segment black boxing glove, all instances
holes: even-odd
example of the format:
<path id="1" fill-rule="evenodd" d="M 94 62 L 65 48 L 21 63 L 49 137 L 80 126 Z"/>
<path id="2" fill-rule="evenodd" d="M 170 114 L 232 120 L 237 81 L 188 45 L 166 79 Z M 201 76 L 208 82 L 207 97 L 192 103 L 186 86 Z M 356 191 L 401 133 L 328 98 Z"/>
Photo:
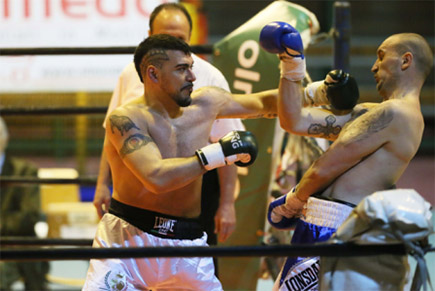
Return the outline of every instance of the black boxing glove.
<path id="1" fill-rule="evenodd" d="M 325 79 L 326 91 L 326 95 L 332 107 L 339 110 L 350 110 L 356 105 L 359 98 L 359 92 L 357 83 L 355 79 L 349 74 L 341 70 L 333 70 L 328 73 L 327 80 L 329 76 L 334 82 L 327 82 Z"/>
<path id="2" fill-rule="evenodd" d="M 216 143 L 211 144 L 198 150 L 195 153 L 206 170 L 211 170 L 215 168 L 235 163 L 236 165 L 244 167 L 251 165 L 255 160 L 258 152 L 256 139 L 252 133 L 248 131 L 232 131 L 223 137 Z"/>

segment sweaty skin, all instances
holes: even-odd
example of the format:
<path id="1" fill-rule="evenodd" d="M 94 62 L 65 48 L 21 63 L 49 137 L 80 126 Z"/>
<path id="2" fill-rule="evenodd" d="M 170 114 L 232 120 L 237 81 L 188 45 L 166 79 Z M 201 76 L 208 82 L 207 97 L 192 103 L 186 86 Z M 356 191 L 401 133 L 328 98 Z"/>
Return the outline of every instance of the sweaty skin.
<path id="1" fill-rule="evenodd" d="M 191 165 L 186 165 L 183 170 L 190 170 L 199 174 L 205 172 L 192 154 L 197 149 L 205 145 L 208 140 L 208 136 L 213 120 L 206 120 L 202 118 L 198 107 L 184 108 L 181 116 L 174 118 L 163 116 L 147 107 L 136 104 L 115 111 L 125 111 L 125 116 L 132 116 L 132 122 L 140 130 L 130 130 L 127 137 L 122 144 L 119 154 L 112 142 L 105 145 L 113 174 L 114 192 L 113 197 L 117 200 L 130 205 L 180 217 L 196 217 L 200 215 L 201 179 L 193 179 L 181 174 L 177 175 L 180 164 L 177 158 L 184 157 L 189 157 L 193 160 Z M 166 174 L 167 178 L 177 179 L 177 181 L 166 186 L 164 181 L 145 181 L 137 176 L 142 176 L 136 169 L 132 171 L 125 162 L 136 157 L 136 153 L 147 151 L 161 157 L 161 159 L 166 159 L 168 170 Z M 184 185 L 178 189 L 170 189 L 170 185 Z M 163 163 L 162 160 L 150 158 L 150 162 Z M 144 165 L 149 164 L 142 158 L 138 160 Z M 161 188 L 153 183 L 161 183 L 166 187 Z M 128 153 L 123 149 L 128 148 Z M 154 174 L 150 172 L 150 177 Z"/>
<path id="2" fill-rule="evenodd" d="M 142 76 L 145 76 L 145 96 L 137 98 L 113 111 L 106 126 L 106 140 L 104 146 L 113 175 L 114 198 L 122 203 L 174 216 L 189 218 L 198 217 L 200 213 L 201 185 L 201 176 L 205 171 L 194 154 L 197 149 L 206 146 L 213 121 L 217 118 L 233 117 L 240 118 L 276 117 L 277 90 L 273 90 L 246 95 L 231 94 L 225 90 L 215 87 L 204 87 L 192 92 L 192 82 L 196 79 L 191 70 L 193 59 L 181 51 L 167 50 L 168 59 L 162 62 L 161 68 L 150 66 L 141 66 Z M 191 104 L 185 107 L 178 104 Z"/>
<path id="3" fill-rule="evenodd" d="M 369 193 L 390 188 L 396 183 L 415 154 L 421 141 L 424 126 L 418 100 L 408 99 L 386 101 L 377 107 L 373 107 L 359 117 L 344 126 L 342 133 L 332 145 L 330 150 L 333 154 L 318 159 L 313 167 L 322 167 L 324 163 L 332 166 L 331 173 L 342 173 L 336 180 L 323 191 L 323 196 L 335 198 L 357 204 Z M 362 107 L 361 111 L 365 111 L 364 105 L 358 107 Z M 333 159 L 338 161 L 332 164 Z"/>
<path id="4" fill-rule="evenodd" d="M 305 201 L 313 194 L 321 192 L 323 196 L 335 198 L 357 204 L 366 196 L 376 191 L 388 189 L 396 183 L 417 151 L 421 141 L 424 127 L 423 117 L 420 108 L 420 91 L 425 79 L 417 65 L 416 56 L 409 52 L 397 52 L 400 43 L 409 36 L 395 35 L 385 40 L 378 50 L 378 57 L 372 68 L 377 85 L 378 91 L 385 101 L 381 103 L 363 103 L 356 106 L 351 114 L 338 116 L 329 111 L 315 108 L 301 108 L 301 82 L 291 82 L 282 78 L 280 83 L 278 108 L 281 126 L 291 133 L 324 138 L 334 141 L 330 148 L 308 169 L 295 191 L 298 198 Z"/>
<path id="5" fill-rule="evenodd" d="M 237 176 L 237 165 L 228 165 L 217 169 L 219 184 L 219 206 L 215 215 L 215 233 L 217 233 L 219 241 L 225 241 L 232 233 L 235 229 L 236 223 L 236 216 L 234 204 L 236 192 Z M 182 10 L 175 8 L 168 4 L 169 6 L 160 10 L 150 24 L 149 36 L 156 34 L 168 34 L 189 43 L 191 36 L 191 26 L 188 19 Z M 111 174 L 105 151 L 103 149 L 100 163 L 99 172 L 94 199 L 94 205 L 100 218 L 108 211 L 111 199 L 111 189 L 112 183 Z M 128 68 L 123 71 L 119 79 L 110 103 L 107 115 L 119 105 L 125 103 L 133 98 L 141 96 L 144 92 L 143 86 L 138 77 L 134 78 Z M 227 83 L 223 76 L 219 71 L 211 70 L 202 76 L 196 81 L 196 85 L 200 84 L 209 85 L 216 85 L 223 88 L 227 88 Z M 243 126 L 240 120 L 234 121 L 226 120 L 213 124 L 212 131 L 224 134 L 221 130 L 230 131 L 229 128 L 242 130 Z M 205 62 L 201 64 L 195 64 L 199 72 L 204 71 L 209 64 Z M 216 139 L 218 137 L 210 135 L 210 138 Z"/>

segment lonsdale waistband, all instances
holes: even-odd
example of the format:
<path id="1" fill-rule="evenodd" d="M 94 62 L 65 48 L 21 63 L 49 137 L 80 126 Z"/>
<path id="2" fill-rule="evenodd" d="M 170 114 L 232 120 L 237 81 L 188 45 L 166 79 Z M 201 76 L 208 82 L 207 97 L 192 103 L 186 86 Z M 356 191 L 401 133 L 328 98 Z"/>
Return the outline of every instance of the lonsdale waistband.
<path id="1" fill-rule="evenodd" d="M 301 218 L 306 222 L 320 226 L 332 228 L 337 229 L 346 219 L 352 211 L 354 207 L 350 206 L 346 203 L 346 204 L 335 201 L 320 199 L 316 197 L 311 197 L 308 199 L 306 213 L 304 218 Z"/>

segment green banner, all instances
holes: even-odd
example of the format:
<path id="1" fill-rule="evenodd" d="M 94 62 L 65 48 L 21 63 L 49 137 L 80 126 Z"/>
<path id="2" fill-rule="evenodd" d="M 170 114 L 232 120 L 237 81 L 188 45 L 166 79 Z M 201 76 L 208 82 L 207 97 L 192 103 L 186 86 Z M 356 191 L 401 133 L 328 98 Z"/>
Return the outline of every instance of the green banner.
<path id="1" fill-rule="evenodd" d="M 260 46 L 258 40 L 261 29 L 267 24 L 273 21 L 284 21 L 294 26 L 303 35 L 310 35 L 310 28 L 313 20 L 310 12 L 303 7 L 284 1 L 275 1 L 248 21 L 215 45 L 215 54 L 213 63 L 226 77 L 233 93 L 248 93 L 277 88 L 279 80 L 279 62 L 277 56 L 266 52 Z M 272 153 L 274 148 L 276 119 L 257 119 L 255 120 L 244 120 L 245 127 L 256 136 L 259 147 L 259 154 L 254 164 L 249 167 L 247 175 L 239 175 L 241 185 L 239 197 L 236 202 L 237 226 L 235 232 L 223 245 L 259 245 L 262 239 L 269 194 L 269 182 L 271 178 L 272 166 Z M 225 258 L 219 259 L 219 277 L 225 290 L 255 290 L 258 278 L 260 257 L 252 257 L 248 258 Z"/>

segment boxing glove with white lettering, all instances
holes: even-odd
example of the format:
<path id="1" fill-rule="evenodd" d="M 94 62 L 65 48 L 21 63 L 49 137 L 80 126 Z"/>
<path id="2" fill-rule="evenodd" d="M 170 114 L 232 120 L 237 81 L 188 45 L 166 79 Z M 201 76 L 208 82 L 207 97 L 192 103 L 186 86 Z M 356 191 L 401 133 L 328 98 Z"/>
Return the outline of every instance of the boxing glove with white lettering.
<path id="1" fill-rule="evenodd" d="M 301 81 L 305 76 L 306 68 L 305 59 L 303 53 L 303 44 L 302 39 L 298 31 L 288 23 L 277 21 L 265 25 L 260 34 L 260 44 L 262 48 L 271 53 L 279 54 L 279 57 L 281 61 L 280 65 L 281 71 L 281 77 L 285 78 L 291 81 Z"/>
<path id="2" fill-rule="evenodd" d="M 296 195 L 295 190 L 297 188 L 293 188 L 290 192 L 278 198 L 270 203 L 269 205 L 267 217 L 270 224 L 278 229 L 288 229 L 294 226 L 301 214 L 303 208 L 306 202 L 299 199 Z"/>
<path id="3" fill-rule="evenodd" d="M 238 166 L 245 167 L 251 165 L 255 160 L 258 152 L 256 139 L 252 133 L 248 131 L 232 131 L 223 137 L 216 143 L 211 144 L 200 149 L 195 152 L 204 168 L 208 170 L 211 170 L 215 168 L 235 163 Z"/>

